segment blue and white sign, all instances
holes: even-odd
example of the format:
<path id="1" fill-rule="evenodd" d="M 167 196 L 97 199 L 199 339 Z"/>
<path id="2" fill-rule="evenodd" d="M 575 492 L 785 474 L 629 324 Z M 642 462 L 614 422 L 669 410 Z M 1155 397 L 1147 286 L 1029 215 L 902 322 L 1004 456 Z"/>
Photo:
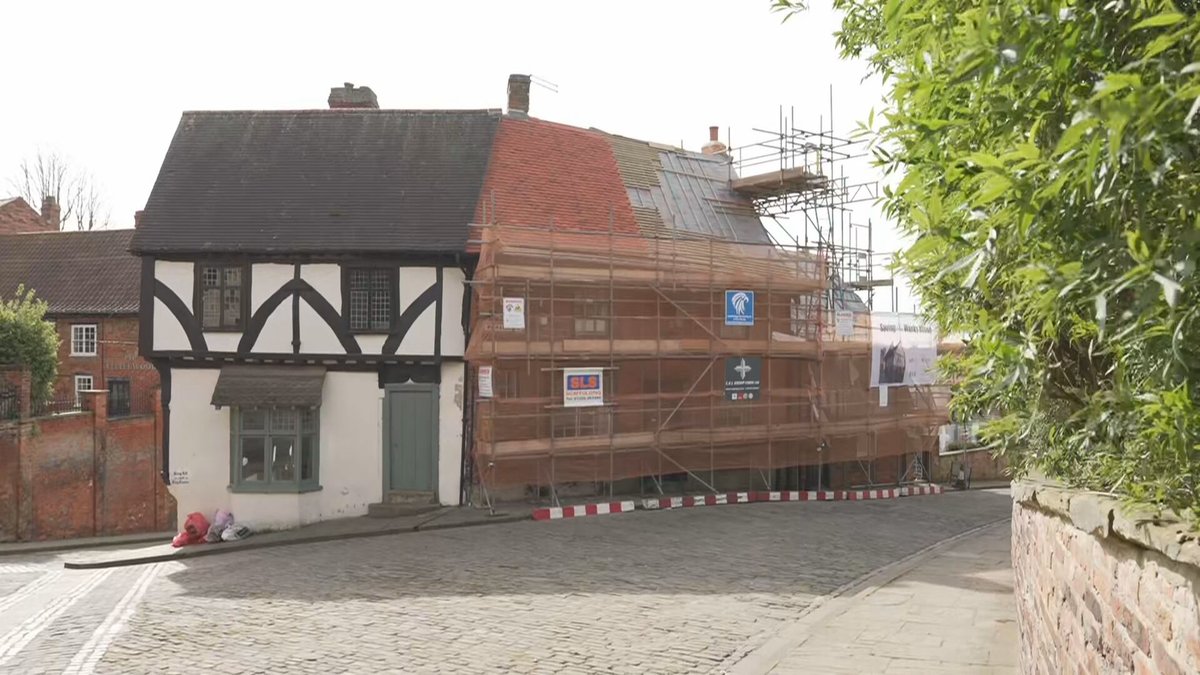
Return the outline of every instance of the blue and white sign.
<path id="1" fill-rule="evenodd" d="M 754 291 L 734 290 L 726 290 L 725 295 L 725 326 L 752 326 L 754 322 Z"/>

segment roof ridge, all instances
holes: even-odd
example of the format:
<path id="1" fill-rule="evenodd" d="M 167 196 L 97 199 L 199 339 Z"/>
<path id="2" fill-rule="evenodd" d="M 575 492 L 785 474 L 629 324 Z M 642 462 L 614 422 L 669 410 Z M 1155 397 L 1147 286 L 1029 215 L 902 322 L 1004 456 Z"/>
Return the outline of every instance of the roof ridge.
<path id="1" fill-rule="evenodd" d="M 237 114 L 278 115 L 313 114 L 347 115 L 354 114 L 370 115 L 393 114 L 397 113 L 414 115 L 423 114 L 435 115 L 440 114 L 476 114 L 501 115 L 503 110 L 496 108 L 427 109 L 374 108 L 343 108 L 339 109 L 319 108 L 301 108 L 299 109 L 236 109 L 214 110 L 184 110 L 182 115 L 214 115 Z"/>
<path id="2" fill-rule="evenodd" d="M 126 227 L 122 228 L 97 229 L 89 230 L 56 230 L 9 233 L 0 234 L 0 237 L 25 237 L 48 236 L 87 235 L 116 234 L 131 235 L 137 230 L 131 227 Z"/>

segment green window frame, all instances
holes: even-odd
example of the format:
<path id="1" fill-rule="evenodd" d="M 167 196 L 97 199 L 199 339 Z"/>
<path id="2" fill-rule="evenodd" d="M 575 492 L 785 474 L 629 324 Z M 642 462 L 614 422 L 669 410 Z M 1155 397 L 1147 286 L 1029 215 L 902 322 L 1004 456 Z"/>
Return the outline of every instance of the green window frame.
<path id="1" fill-rule="evenodd" d="M 273 407 L 236 407 L 231 410 L 230 477 L 230 489 L 235 492 L 261 493 L 282 492 L 308 492 L 320 489 L 319 408 Z"/>

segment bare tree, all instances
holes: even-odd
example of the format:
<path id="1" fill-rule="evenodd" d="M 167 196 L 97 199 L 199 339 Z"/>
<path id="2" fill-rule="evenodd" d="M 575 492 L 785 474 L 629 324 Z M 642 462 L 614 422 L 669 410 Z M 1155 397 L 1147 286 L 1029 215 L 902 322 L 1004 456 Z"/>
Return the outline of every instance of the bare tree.
<path id="1" fill-rule="evenodd" d="M 109 212 L 91 175 L 85 171 L 73 166 L 58 152 L 39 150 L 34 157 L 22 160 L 15 175 L 10 181 L 12 188 L 32 206 L 41 209 L 46 197 L 53 197 L 60 208 L 60 229 L 89 230 L 106 227 L 109 222 Z"/>

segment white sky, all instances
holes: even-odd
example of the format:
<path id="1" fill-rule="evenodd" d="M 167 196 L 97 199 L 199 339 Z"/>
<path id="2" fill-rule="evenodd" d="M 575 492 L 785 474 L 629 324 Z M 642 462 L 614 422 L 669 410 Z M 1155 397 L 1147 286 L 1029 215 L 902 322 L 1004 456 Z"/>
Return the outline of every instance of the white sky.
<path id="1" fill-rule="evenodd" d="M 828 126 L 829 84 L 834 85 L 835 132 L 845 135 L 877 105 L 882 92 L 877 80 L 863 82 L 864 64 L 838 60 L 833 34 L 840 22 L 826 2 L 814 0 L 812 9 L 782 24 L 767 0 L 612 0 L 590 3 L 547 0 L 340 2 L 75 2 L 43 0 L 7 5 L 0 62 L 19 65 L 22 78 L 9 77 L 0 111 L 0 195 L 11 192 L 8 182 L 21 159 L 42 148 L 57 150 L 94 175 L 111 209 L 112 227 L 132 226 L 132 213 L 144 205 L 182 110 L 325 108 L 329 88 L 348 81 L 372 87 L 384 108 L 504 108 L 508 73 L 530 73 L 559 85 L 558 93 L 534 86 L 530 114 L 540 118 L 698 149 L 707 139 L 708 125 L 731 129 L 734 146 L 749 141 L 754 127 L 776 129 L 780 105 L 796 108 L 796 125 L 816 129 L 823 115 Z M 895 249 L 895 237 L 886 227 L 876 227 L 876 249 Z M 890 308 L 883 298 L 876 309 Z"/>

